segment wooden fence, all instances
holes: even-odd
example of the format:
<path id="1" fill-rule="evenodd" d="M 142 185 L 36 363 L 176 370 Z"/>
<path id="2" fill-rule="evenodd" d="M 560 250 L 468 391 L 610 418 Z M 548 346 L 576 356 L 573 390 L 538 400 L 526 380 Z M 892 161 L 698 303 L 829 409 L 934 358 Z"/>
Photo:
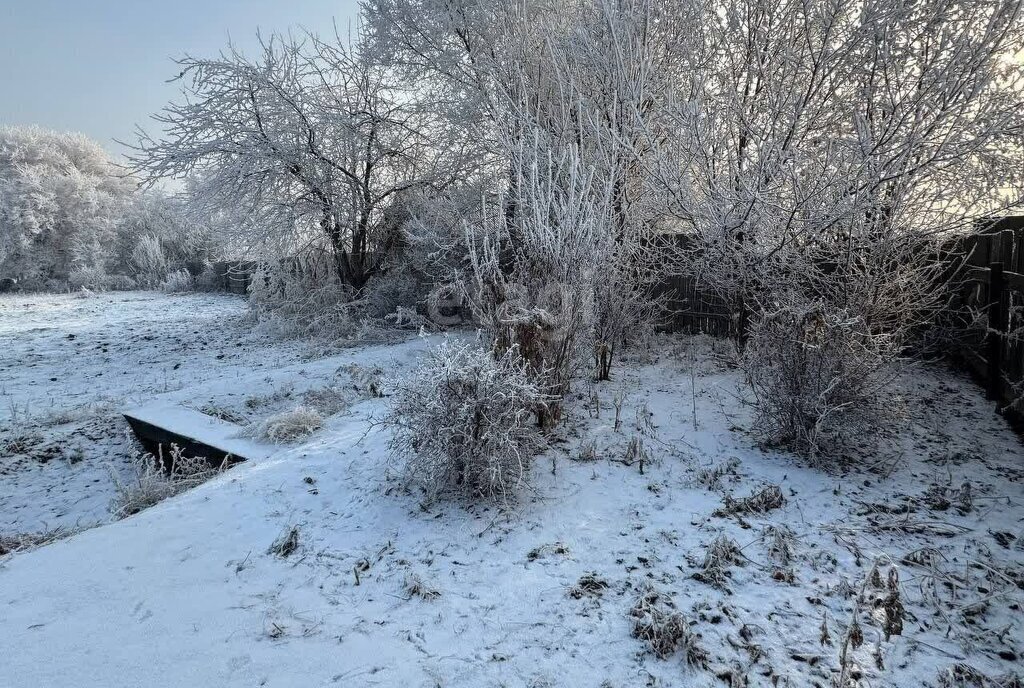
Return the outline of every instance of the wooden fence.
<path id="1" fill-rule="evenodd" d="M 987 222 L 979 227 L 980 232 L 962 240 L 957 247 L 965 257 L 965 263 L 954 278 L 956 287 L 953 305 L 963 312 L 982 316 L 975 319 L 965 319 L 965 328 L 958 348 L 962 360 L 983 382 L 990 398 L 1005 406 L 1013 403 L 1024 390 L 1024 284 L 1024 217 L 1011 217 Z"/>
<path id="2" fill-rule="evenodd" d="M 259 264 L 257 261 L 238 260 L 240 261 L 224 261 L 215 263 L 213 267 L 218 287 L 231 293 L 246 294 L 253 275 Z"/>
<path id="3" fill-rule="evenodd" d="M 726 300 L 702 286 L 698 280 L 690 277 L 676 276 L 667 278 L 653 289 L 665 313 L 659 328 L 669 332 L 706 333 L 711 335 L 724 337 L 734 334 L 737 320 L 730 305 Z"/>

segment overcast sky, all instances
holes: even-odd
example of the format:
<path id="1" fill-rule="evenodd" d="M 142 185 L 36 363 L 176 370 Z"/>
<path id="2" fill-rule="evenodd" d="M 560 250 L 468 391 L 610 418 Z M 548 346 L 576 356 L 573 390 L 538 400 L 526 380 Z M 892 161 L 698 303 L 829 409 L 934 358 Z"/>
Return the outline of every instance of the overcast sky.
<path id="1" fill-rule="evenodd" d="M 147 124 L 147 117 L 177 95 L 177 85 L 165 83 L 177 73 L 171 59 L 187 52 L 196 55 L 214 54 L 231 40 L 245 50 L 254 46 L 256 29 L 267 32 L 303 26 L 321 32 L 331 32 L 334 19 L 343 30 L 356 18 L 356 0 L 0 0 L 0 124 L 37 124 L 51 129 L 80 131 L 96 139 L 114 154 L 123 150 L 113 139 L 130 139 L 137 123 Z"/>

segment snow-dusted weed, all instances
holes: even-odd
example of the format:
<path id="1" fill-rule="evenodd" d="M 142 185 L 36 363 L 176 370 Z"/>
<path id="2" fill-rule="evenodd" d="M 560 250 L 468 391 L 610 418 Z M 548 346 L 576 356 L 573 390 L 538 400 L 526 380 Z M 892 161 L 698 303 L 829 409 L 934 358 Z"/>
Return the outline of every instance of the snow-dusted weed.
<path id="1" fill-rule="evenodd" d="M 290 443 L 306 438 L 323 427 L 323 418 L 317 410 L 303 406 L 299 406 L 293 409 L 275 414 L 267 418 L 260 423 L 256 432 L 258 437 L 276 443 Z"/>
<path id="2" fill-rule="evenodd" d="M 134 474 L 127 482 L 111 470 L 116 495 L 110 507 L 114 518 L 126 518 L 173 496 L 202 484 L 222 472 L 225 466 L 213 468 L 205 457 L 186 457 L 176 445 L 172 445 L 169 456 L 164 457 L 163 452 L 157 457 L 147 454 L 140 455 L 135 461 Z"/>
<path id="3" fill-rule="evenodd" d="M 706 650 L 701 646 L 700 639 L 682 614 L 677 609 L 673 600 L 648 585 L 641 590 L 630 612 L 632 623 L 632 636 L 647 643 L 654 654 L 661 659 L 667 659 L 677 652 L 681 652 L 685 664 L 690 667 L 705 668 L 709 660 Z"/>
<path id="4" fill-rule="evenodd" d="M 733 566 L 742 565 L 743 560 L 740 548 L 734 539 L 722 534 L 708 544 L 698 571 L 693 574 L 693 578 L 719 589 L 725 590 L 731 577 L 730 570 Z"/>
<path id="5" fill-rule="evenodd" d="M 407 598 L 419 598 L 426 601 L 434 600 L 440 597 L 440 591 L 424 582 L 423 578 L 419 574 L 411 573 L 406 576 L 403 588 Z"/>

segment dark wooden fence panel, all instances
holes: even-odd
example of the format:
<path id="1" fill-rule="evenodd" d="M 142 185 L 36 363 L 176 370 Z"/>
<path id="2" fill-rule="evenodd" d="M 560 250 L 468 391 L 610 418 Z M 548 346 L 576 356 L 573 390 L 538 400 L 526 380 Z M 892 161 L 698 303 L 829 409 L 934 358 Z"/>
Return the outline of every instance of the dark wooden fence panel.
<path id="1" fill-rule="evenodd" d="M 734 319 L 732 309 L 727 301 L 704 287 L 698 280 L 683 276 L 668 277 L 661 283 L 655 286 L 653 291 L 663 308 L 664 314 L 660 329 L 671 332 L 701 332 L 717 336 L 728 336 L 732 331 Z"/>
<path id="2" fill-rule="evenodd" d="M 253 275 L 259 265 L 258 261 L 222 261 L 214 264 L 214 273 L 217 278 L 218 286 L 228 292 L 239 294 L 246 294 Z"/>
<path id="3" fill-rule="evenodd" d="M 954 307 L 980 317 L 973 322 L 966 318 L 967 325 L 959 343 L 960 353 L 965 363 L 983 382 L 990 397 L 1002 405 L 1014 404 L 1024 385 L 1024 343 L 1021 336 L 1024 332 L 1024 218 L 1008 218 L 981 228 L 984 233 L 971 236 L 961 241 L 959 247 L 964 257 L 964 264 L 955 277 Z"/>

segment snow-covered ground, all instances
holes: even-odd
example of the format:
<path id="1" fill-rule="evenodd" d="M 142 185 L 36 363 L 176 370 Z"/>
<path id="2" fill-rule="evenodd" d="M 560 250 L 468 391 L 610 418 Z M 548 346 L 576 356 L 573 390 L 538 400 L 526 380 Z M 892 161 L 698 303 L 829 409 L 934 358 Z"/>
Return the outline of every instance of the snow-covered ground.
<path id="1" fill-rule="evenodd" d="M 220 381 L 229 386 L 258 372 L 301 360 L 306 348 L 296 341 L 283 341 L 255 331 L 246 317 L 245 300 L 237 296 L 192 294 L 174 295 L 139 293 L 0 295 L 0 534 L 79 528 L 106 521 L 114 491 L 110 470 L 123 474 L 137 450 L 119 410 L 176 390 L 188 393 L 198 385 Z"/>
<path id="2" fill-rule="evenodd" d="M 327 425 L 304 443 L 281 447 L 268 459 L 250 462 L 137 515 L 0 561 L 0 686 L 616 686 L 829 686 L 857 598 L 864 643 L 850 652 L 857 672 L 872 686 L 940 685 L 938 675 L 962 663 L 994 677 L 1019 669 L 1024 643 L 1024 470 L 1021 444 L 969 382 L 941 369 L 916 371 L 904 385 L 905 421 L 863 440 L 875 470 L 812 468 L 785 454 L 760 449 L 745 430 L 751 420 L 738 373 L 725 363 L 724 347 L 706 338 L 665 337 L 615 372 L 612 384 L 579 385 L 570 401 L 571 430 L 534 464 L 532 489 L 510 513 L 453 503 L 426 506 L 388 472 L 387 430 L 372 422 L 386 411 L 388 400 L 373 395 L 371 381 L 412 365 L 431 339 L 353 349 L 334 356 L 305 361 L 296 347 L 246 335 L 239 304 L 209 297 L 182 297 L 180 315 L 196 324 L 153 323 L 151 331 L 204 331 L 207 351 L 176 350 L 188 374 L 170 376 L 163 399 L 246 422 L 300 403 L 323 409 Z M 708 659 L 707 668 L 687 667 L 680 652 L 659 660 L 633 634 L 632 610 L 641 593 L 655 589 L 687 619 Z M 735 501 L 775 485 L 783 502 L 762 513 L 738 508 Z M 116 361 L 149 358 L 172 368 L 171 347 L 113 358 L 102 377 L 121 375 Z M 902 632 L 886 638 L 882 631 L 894 595 L 904 610 Z M 171 297 L 132 295 L 102 297 L 135 299 L 142 319 Z M 635 438 L 643 443 L 649 460 L 626 465 L 626 446 Z M 284 558 L 269 549 L 294 528 L 298 547 Z M 707 560 L 712 542 L 738 547 L 718 562 Z M 58 399 L 63 382 L 50 363 L 39 376 L 59 379 L 46 385 Z M 60 347 L 61 324 L 53 334 L 34 346 L 37 351 Z M 11 333 L 3 346 L 25 352 L 33 346 Z M 65 380 L 95 380 L 67 361 Z M 21 403 L 30 396 L 31 383 L 6 388 Z M 220 311 L 200 327 L 203 300 Z M 145 396 L 161 391 L 159 379 L 144 377 Z M 129 386 L 109 386 L 110 396 L 131 397 Z M 236 344 L 236 364 L 216 358 Z M 109 346 L 128 337 L 106 327 Z M 613 398 L 624 398 L 617 428 Z M 595 457 L 580 449 L 593 441 Z M 3 476 L 4 494 L 16 494 Z"/>

